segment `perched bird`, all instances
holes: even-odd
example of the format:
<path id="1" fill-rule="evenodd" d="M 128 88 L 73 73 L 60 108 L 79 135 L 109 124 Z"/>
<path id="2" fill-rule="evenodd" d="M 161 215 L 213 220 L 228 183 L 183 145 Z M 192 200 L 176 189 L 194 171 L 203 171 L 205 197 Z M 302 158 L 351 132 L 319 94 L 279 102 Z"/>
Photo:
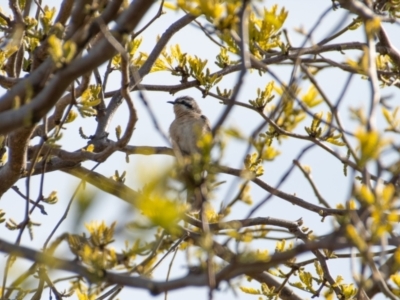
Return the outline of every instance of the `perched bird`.
<path id="1" fill-rule="evenodd" d="M 167 101 L 174 105 L 175 120 L 171 124 L 169 131 L 174 151 L 180 150 L 181 155 L 191 155 L 199 152 L 197 141 L 203 137 L 206 134 L 211 132 L 209 119 L 203 115 L 198 105 L 194 99 L 188 96 L 178 97 L 175 101 Z"/>
<path id="2" fill-rule="evenodd" d="M 206 134 L 211 133 L 210 122 L 202 113 L 198 105 L 194 99 L 188 96 L 178 97 L 175 101 L 167 101 L 174 105 L 175 120 L 170 124 L 169 132 L 174 152 L 178 160 L 180 160 L 185 156 L 193 155 L 200 152 L 197 142 Z M 185 180 L 187 183 L 188 189 L 187 200 L 192 206 L 192 212 L 200 209 L 205 198 L 203 189 L 200 182 L 195 182 L 194 178 L 187 178 L 195 176 L 186 176 Z"/>

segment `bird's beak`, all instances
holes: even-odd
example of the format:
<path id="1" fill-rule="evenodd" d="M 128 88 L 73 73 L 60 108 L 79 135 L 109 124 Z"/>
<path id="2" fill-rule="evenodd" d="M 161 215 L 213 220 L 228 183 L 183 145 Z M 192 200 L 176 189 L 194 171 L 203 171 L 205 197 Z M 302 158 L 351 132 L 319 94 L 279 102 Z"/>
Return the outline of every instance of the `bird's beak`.
<path id="1" fill-rule="evenodd" d="M 174 105 L 175 103 L 175 101 L 168 101 L 166 102 Z"/>

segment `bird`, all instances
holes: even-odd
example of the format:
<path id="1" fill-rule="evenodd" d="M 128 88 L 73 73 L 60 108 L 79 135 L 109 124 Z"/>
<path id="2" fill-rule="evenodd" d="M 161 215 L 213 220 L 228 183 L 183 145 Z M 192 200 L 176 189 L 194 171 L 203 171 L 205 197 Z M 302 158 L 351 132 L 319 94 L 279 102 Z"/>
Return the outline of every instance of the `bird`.
<path id="1" fill-rule="evenodd" d="M 211 134 L 211 127 L 208 119 L 202 112 L 196 101 L 191 96 L 183 96 L 171 101 L 167 102 L 173 105 L 173 107 L 175 118 L 171 124 L 169 130 L 173 150 L 178 160 L 182 162 L 184 157 L 189 157 L 197 154 L 201 155 L 201 151 L 198 145 L 198 141 L 208 134 Z M 187 193 L 187 201 L 191 206 L 191 211 L 195 212 L 200 210 L 205 199 L 205 195 L 203 180 L 196 180 L 193 175 L 193 171 L 189 164 L 188 172 L 186 172 L 185 179 L 188 190 Z M 200 177 L 204 180 L 204 175 Z"/>
<path id="2" fill-rule="evenodd" d="M 200 153 L 197 143 L 204 135 L 211 133 L 210 123 L 207 117 L 203 115 L 201 110 L 196 101 L 192 97 L 186 96 L 177 98 L 175 101 L 169 101 L 167 102 L 174 105 L 175 120 L 170 124 L 169 132 L 173 148 L 175 152 L 178 151 L 183 155 L 192 155 L 196 153 Z"/>

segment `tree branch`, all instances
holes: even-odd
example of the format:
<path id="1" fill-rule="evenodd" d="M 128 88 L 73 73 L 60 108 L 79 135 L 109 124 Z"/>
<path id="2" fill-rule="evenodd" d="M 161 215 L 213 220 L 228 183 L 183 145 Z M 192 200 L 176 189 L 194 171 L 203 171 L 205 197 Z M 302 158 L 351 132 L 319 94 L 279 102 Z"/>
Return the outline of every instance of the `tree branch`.
<path id="1" fill-rule="evenodd" d="M 53 106 L 72 81 L 105 62 L 113 56 L 116 52 L 113 46 L 109 43 L 107 39 L 103 38 L 92 50 L 89 54 L 74 61 L 55 75 L 35 98 L 27 104 L 23 105 L 21 108 L 0 113 L 0 133 L 6 133 L 11 131 L 28 122 L 35 123 L 41 119 Z M 116 39 L 121 40 L 124 34 L 133 30 L 142 18 L 145 13 L 152 4 L 152 2 L 143 0 L 136 0 L 122 13 L 116 21 L 117 24 L 114 33 Z M 15 98 L 25 99 L 25 90 L 27 85 L 31 86 L 35 89 L 42 81 L 48 77 L 49 70 L 52 62 L 48 60 L 39 67 L 38 71 L 33 74 L 26 79 L 14 86 L 10 92 L 0 98 L 0 111 L 4 110 L 2 103 L 11 105 Z"/>

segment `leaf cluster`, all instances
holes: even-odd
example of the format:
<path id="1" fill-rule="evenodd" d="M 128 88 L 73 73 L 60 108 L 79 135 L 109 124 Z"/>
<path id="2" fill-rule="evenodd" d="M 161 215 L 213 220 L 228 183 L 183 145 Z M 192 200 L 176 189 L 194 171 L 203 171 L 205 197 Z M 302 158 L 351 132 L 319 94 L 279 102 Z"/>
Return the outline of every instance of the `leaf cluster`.
<path id="1" fill-rule="evenodd" d="M 337 146 L 343 146 L 346 144 L 340 141 L 342 134 L 340 133 L 335 134 L 335 130 L 331 127 L 332 123 L 332 118 L 331 113 L 328 112 L 327 116 L 327 120 L 325 122 L 325 127 L 323 128 L 320 127 L 322 120 L 323 112 L 321 112 L 314 115 L 312 122 L 310 127 L 305 127 L 305 129 L 308 135 L 313 138 L 317 138 L 323 141 L 324 141 L 328 142 Z"/>

